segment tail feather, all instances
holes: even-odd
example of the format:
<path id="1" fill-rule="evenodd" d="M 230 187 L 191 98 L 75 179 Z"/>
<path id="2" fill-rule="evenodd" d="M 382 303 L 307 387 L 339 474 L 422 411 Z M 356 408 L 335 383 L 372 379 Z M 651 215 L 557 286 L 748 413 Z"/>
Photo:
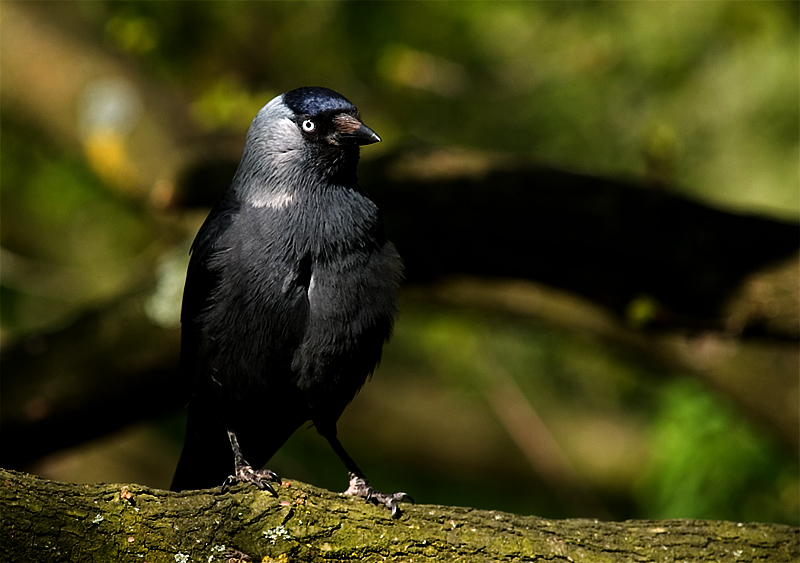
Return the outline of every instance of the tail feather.
<path id="1" fill-rule="evenodd" d="M 212 488 L 222 485 L 225 479 L 234 472 L 234 458 L 224 425 L 216 421 L 211 421 L 199 414 L 190 405 L 186 435 L 183 448 L 170 489 L 176 491 Z"/>

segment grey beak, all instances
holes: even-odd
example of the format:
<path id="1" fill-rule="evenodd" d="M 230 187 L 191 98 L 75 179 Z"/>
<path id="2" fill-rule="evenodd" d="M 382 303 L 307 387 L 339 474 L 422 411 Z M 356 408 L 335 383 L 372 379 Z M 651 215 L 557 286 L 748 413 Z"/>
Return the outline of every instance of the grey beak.
<path id="1" fill-rule="evenodd" d="M 380 142 L 381 138 L 369 127 L 362 123 L 358 129 L 356 130 L 351 138 L 355 144 L 362 145 L 367 145 Z"/>

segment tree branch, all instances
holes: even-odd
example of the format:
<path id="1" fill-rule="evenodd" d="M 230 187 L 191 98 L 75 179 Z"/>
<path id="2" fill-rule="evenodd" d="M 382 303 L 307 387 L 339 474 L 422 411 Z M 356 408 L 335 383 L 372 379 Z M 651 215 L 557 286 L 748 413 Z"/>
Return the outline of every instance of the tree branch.
<path id="1" fill-rule="evenodd" d="M 490 511 L 430 505 L 408 505 L 401 520 L 392 520 L 384 509 L 297 482 L 281 486 L 278 499 L 241 485 L 224 494 L 218 489 L 175 493 L 131 485 L 105 484 L 81 485 L 49 481 L 22 473 L 0 470 L 0 510 L 4 516 L 0 535 L 0 561 L 64 561 L 166 562 L 305 561 L 544 561 L 752 561 L 791 562 L 800 558 L 800 529 L 783 525 L 689 520 L 607 522 L 581 519 L 555 520 Z"/>

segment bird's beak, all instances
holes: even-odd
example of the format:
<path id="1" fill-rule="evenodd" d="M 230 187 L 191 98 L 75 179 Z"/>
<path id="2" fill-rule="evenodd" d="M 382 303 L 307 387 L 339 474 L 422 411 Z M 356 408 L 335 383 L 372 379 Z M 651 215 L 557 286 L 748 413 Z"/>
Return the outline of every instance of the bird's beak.
<path id="1" fill-rule="evenodd" d="M 357 118 L 351 115 L 346 114 L 342 114 L 333 118 L 334 130 L 335 128 L 334 138 L 335 144 L 348 145 L 367 145 L 382 141 L 381 138 L 371 129 L 364 124 Z"/>

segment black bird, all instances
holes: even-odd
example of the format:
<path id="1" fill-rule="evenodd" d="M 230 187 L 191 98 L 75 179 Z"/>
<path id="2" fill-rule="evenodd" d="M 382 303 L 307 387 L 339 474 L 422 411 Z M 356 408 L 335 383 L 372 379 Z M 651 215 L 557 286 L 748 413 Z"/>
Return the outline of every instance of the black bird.
<path id="1" fill-rule="evenodd" d="M 281 482 L 275 472 L 261 469 L 298 427 L 310 421 L 328 441 L 349 472 L 348 494 L 386 505 L 396 518 L 400 513 L 396 502 L 409 498 L 403 493 L 385 494 L 376 492 L 338 440 L 336 425 L 340 415 L 378 364 L 384 342 L 389 338 L 396 310 L 396 297 L 403 266 L 394 246 L 386 239 L 378 209 L 359 186 L 356 173 L 360 146 L 379 142 L 381 137 L 361 122 L 356 106 L 335 91 L 320 87 L 302 87 L 276 97 L 260 110 L 249 129 L 239 167 L 231 183 L 202 226 L 192 246 L 182 305 L 181 371 L 192 383 L 184 448 L 171 486 L 172 490 L 201 489 L 245 481 L 276 494 L 269 482 Z"/>

